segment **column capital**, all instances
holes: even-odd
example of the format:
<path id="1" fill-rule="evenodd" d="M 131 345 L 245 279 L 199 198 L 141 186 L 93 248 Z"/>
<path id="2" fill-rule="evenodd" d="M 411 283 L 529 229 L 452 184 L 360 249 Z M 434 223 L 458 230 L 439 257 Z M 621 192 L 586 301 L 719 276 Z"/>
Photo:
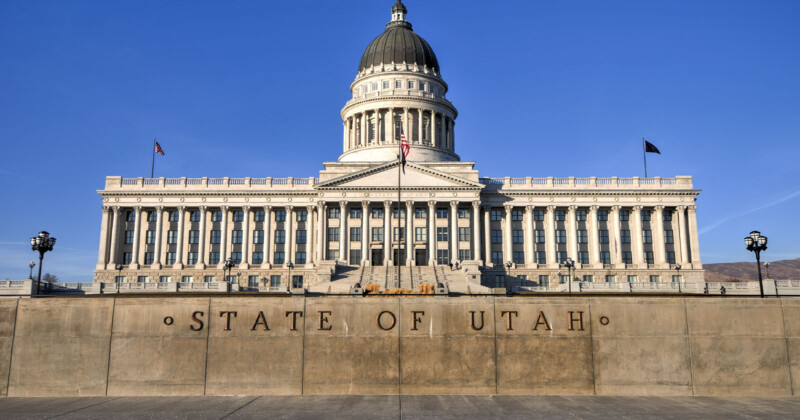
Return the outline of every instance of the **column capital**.
<path id="1" fill-rule="evenodd" d="M 596 205 L 591 205 L 590 207 L 589 205 L 589 210 L 594 213 L 598 211 L 600 206 Z"/>
<path id="2" fill-rule="evenodd" d="M 384 206 L 387 210 L 388 209 L 391 207 L 392 202 L 387 200 L 388 201 L 384 201 Z"/>
<path id="3" fill-rule="evenodd" d="M 348 202 L 343 200 L 339 202 L 340 207 L 343 209 L 347 206 Z"/>
<path id="4" fill-rule="evenodd" d="M 617 213 L 621 210 L 621 206 L 619 205 L 615 205 L 610 207 L 611 212 L 616 213 Z"/>
<path id="5" fill-rule="evenodd" d="M 678 205 L 680 206 L 676 206 L 676 209 L 680 211 L 684 211 L 688 208 L 687 207 L 686 205 Z"/>
<path id="6" fill-rule="evenodd" d="M 473 209 L 478 210 L 480 208 L 481 204 L 482 203 L 478 200 L 474 201 L 471 202 Z"/>
<path id="7" fill-rule="evenodd" d="M 665 207 L 662 205 L 658 205 L 653 207 L 656 212 L 663 212 L 663 211 Z"/>
<path id="8" fill-rule="evenodd" d="M 460 201 L 454 200 L 450 202 L 450 206 L 453 208 L 456 208 L 458 206 L 459 202 Z"/>
<path id="9" fill-rule="evenodd" d="M 222 211 L 227 212 L 230 208 L 230 206 L 226 205 L 221 205 L 220 208 Z"/>
<path id="10" fill-rule="evenodd" d="M 577 210 L 578 206 L 576 205 L 571 205 L 567 207 L 568 214 L 569 213 L 573 213 Z"/>
<path id="11" fill-rule="evenodd" d="M 308 213 L 312 213 L 316 208 L 316 206 L 312 205 L 307 205 L 306 208 Z"/>
<path id="12" fill-rule="evenodd" d="M 203 212 L 205 212 L 208 208 L 208 206 L 204 205 L 202 205 L 198 207 L 199 210 Z"/>
<path id="13" fill-rule="evenodd" d="M 412 201 L 406 201 L 406 208 L 408 209 L 412 209 L 414 205 L 414 202 Z"/>
<path id="14" fill-rule="evenodd" d="M 113 211 L 113 207 L 108 205 L 101 205 L 101 211 L 105 212 L 108 211 Z"/>
<path id="15" fill-rule="evenodd" d="M 428 206 L 430 209 L 434 209 L 436 205 L 437 202 L 433 200 L 429 200 L 431 201 L 428 201 Z"/>
<path id="16" fill-rule="evenodd" d="M 243 211 L 248 212 L 250 211 L 251 207 L 250 205 L 244 205 L 241 207 Z"/>
<path id="17" fill-rule="evenodd" d="M 294 206 L 292 205 L 287 205 L 286 207 L 285 205 L 285 209 L 289 215 L 290 213 L 291 215 L 292 210 L 293 212 Z"/>
<path id="18" fill-rule="evenodd" d="M 507 212 L 511 212 L 514 206 L 510 204 L 506 204 L 505 203 L 504 208 L 506 211 Z"/>
<path id="19" fill-rule="evenodd" d="M 697 207 L 698 206 L 692 205 L 688 206 L 687 207 L 689 213 L 696 213 Z"/>
<path id="20" fill-rule="evenodd" d="M 273 205 L 265 205 L 264 208 L 265 212 L 271 212 L 272 206 Z"/>
<path id="21" fill-rule="evenodd" d="M 635 213 L 640 213 L 643 208 L 643 206 L 641 205 L 636 205 L 632 207 L 632 211 Z"/>
<path id="22" fill-rule="evenodd" d="M 122 210 L 123 209 L 119 206 L 112 206 L 112 210 L 114 213 L 119 214 Z"/>
<path id="23" fill-rule="evenodd" d="M 143 208 L 142 206 L 136 206 L 135 205 L 134 210 L 137 215 L 140 214 Z"/>
<path id="24" fill-rule="evenodd" d="M 554 212 L 556 210 L 557 206 L 553 205 L 549 205 L 548 204 L 547 209 L 550 212 Z"/>
<path id="25" fill-rule="evenodd" d="M 525 211 L 527 214 L 531 214 L 533 211 L 535 206 L 531 205 L 527 205 L 526 207 L 525 205 Z"/>
<path id="26" fill-rule="evenodd" d="M 363 208 L 364 208 L 366 212 L 366 210 L 369 206 L 370 202 L 367 200 L 363 200 L 361 203 Z"/>
<path id="27" fill-rule="evenodd" d="M 325 204 L 325 201 L 319 200 L 321 201 L 317 201 L 317 207 L 319 208 L 323 208 Z"/>

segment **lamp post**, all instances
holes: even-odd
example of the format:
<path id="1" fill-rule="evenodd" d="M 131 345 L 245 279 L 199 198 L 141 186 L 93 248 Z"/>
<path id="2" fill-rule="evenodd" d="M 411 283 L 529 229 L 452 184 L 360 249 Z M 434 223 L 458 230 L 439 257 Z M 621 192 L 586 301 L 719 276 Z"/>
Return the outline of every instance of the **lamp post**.
<path id="1" fill-rule="evenodd" d="M 118 272 L 117 278 L 115 279 L 115 283 L 121 283 L 122 278 L 121 273 L 122 270 L 124 266 L 120 264 L 117 264 L 115 267 Z"/>
<path id="2" fill-rule="evenodd" d="M 506 270 L 507 271 L 506 275 L 506 279 L 504 287 L 506 287 L 508 292 L 508 280 L 507 278 L 509 273 L 508 273 L 513 265 L 511 261 L 507 261 L 505 264 Z"/>
<path id="3" fill-rule="evenodd" d="M 42 265 L 44 254 L 49 251 L 52 251 L 56 242 L 56 238 L 50 237 L 49 233 L 45 231 L 41 231 L 37 236 L 31 238 L 30 241 L 33 251 L 38 251 L 40 255 L 37 284 L 35 294 L 38 295 L 41 281 Z"/>
<path id="4" fill-rule="evenodd" d="M 225 270 L 229 271 L 228 272 L 228 276 L 224 279 L 226 282 L 230 282 L 230 272 L 234 265 L 233 261 L 230 258 L 225 260 L 223 268 L 223 275 Z"/>
<path id="5" fill-rule="evenodd" d="M 294 269 L 294 265 L 290 260 L 287 264 L 287 266 L 289 270 L 288 286 L 287 288 L 288 292 L 291 292 L 292 286 L 292 278 L 291 271 L 293 267 Z"/>
<path id="6" fill-rule="evenodd" d="M 676 272 L 677 272 L 678 280 L 679 293 L 682 293 L 681 288 L 682 279 L 680 275 L 680 271 L 682 267 L 680 264 L 676 264 L 674 268 L 675 268 Z"/>
<path id="7" fill-rule="evenodd" d="M 758 269 L 760 292 L 761 298 L 765 297 L 764 293 L 760 259 L 760 252 L 767 250 L 767 237 L 761 235 L 760 231 L 752 231 L 749 236 L 744 238 L 748 251 L 754 252 L 756 257 Z"/>
<path id="8" fill-rule="evenodd" d="M 573 272 L 575 268 L 575 264 L 574 260 L 568 257 L 564 260 L 563 264 L 568 270 L 568 289 L 570 294 L 571 294 L 572 272 Z"/>
<path id="9" fill-rule="evenodd" d="M 28 265 L 30 270 L 29 271 L 29 279 L 33 280 L 32 275 L 32 270 L 35 265 L 36 265 L 34 261 L 31 261 Z"/>

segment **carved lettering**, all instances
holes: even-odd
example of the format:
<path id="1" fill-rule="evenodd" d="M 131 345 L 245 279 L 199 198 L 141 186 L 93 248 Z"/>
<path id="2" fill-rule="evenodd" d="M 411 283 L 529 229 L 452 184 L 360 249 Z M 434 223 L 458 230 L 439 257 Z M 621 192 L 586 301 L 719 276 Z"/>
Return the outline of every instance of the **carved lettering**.
<path id="1" fill-rule="evenodd" d="M 480 327 L 476 326 L 475 317 L 475 315 L 476 311 L 469 311 L 471 315 L 471 328 L 476 331 L 479 331 L 483 329 L 484 325 L 484 311 L 480 311 Z"/>
<path id="2" fill-rule="evenodd" d="M 505 316 L 507 319 L 506 323 L 507 325 L 507 330 L 509 331 L 513 330 L 512 318 L 512 314 L 515 317 L 519 316 L 518 315 L 518 311 L 501 311 L 501 316 Z"/>
<path id="3" fill-rule="evenodd" d="M 412 326 L 411 330 L 418 330 L 418 323 L 422 321 L 421 315 L 422 316 L 424 316 L 425 312 L 423 311 L 412 311 Z"/>
<path id="4" fill-rule="evenodd" d="M 538 330 L 539 325 L 544 325 L 546 331 L 550 331 L 553 329 L 552 328 L 544 313 L 540 311 L 537 319 L 535 324 L 533 328 L 534 331 Z"/>
<path id="5" fill-rule="evenodd" d="M 270 330 L 265 315 L 263 311 L 259 311 L 258 317 L 257 318 L 251 330 L 251 331 L 255 331 L 258 326 L 258 325 L 263 324 L 263 330 L 267 331 Z"/>
<path id="6" fill-rule="evenodd" d="M 199 320 L 198 316 L 200 317 L 204 316 L 204 312 L 200 311 L 195 311 L 192 315 L 192 321 L 193 321 L 198 324 L 197 326 L 193 325 L 190 325 L 190 329 L 194 331 L 201 331 L 204 327 L 204 323 L 200 318 Z"/>
<path id="7" fill-rule="evenodd" d="M 303 317 L 303 312 L 301 311 L 287 311 L 285 316 L 288 317 L 291 315 L 292 319 L 292 323 L 291 330 L 296 332 L 297 328 L 297 318 L 298 316 Z"/>
<path id="8" fill-rule="evenodd" d="M 578 330 L 583 331 L 584 330 L 583 323 L 583 311 L 576 311 L 578 312 L 569 311 L 569 330 L 571 331 L 575 330 L 574 326 L 577 321 L 579 327 Z M 578 313 L 577 317 L 576 318 L 575 313 Z"/>
<path id="9" fill-rule="evenodd" d="M 331 330 L 333 326 L 327 325 L 326 327 L 325 323 L 329 322 L 328 316 L 325 315 L 332 315 L 332 311 L 318 311 L 319 315 L 319 326 L 318 330 Z"/>
<path id="10" fill-rule="evenodd" d="M 226 331 L 230 331 L 231 329 L 230 325 L 231 323 L 231 315 L 233 315 L 233 317 L 237 317 L 238 313 L 235 311 L 220 311 L 220 317 L 226 316 L 226 327 L 223 329 Z"/>
<path id="11" fill-rule="evenodd" d="M 377 321 L 378 327 L 385 331 L 387 331 L 393 329 L 396 324 L 396 316 L 390 311 L 383 311 L 378 314 Z M 389 315 L 391 319 L 391 323 L 388 327 L 384 327 L 384 325 L 382 322 L 383 317 L 388 314 Z"/>

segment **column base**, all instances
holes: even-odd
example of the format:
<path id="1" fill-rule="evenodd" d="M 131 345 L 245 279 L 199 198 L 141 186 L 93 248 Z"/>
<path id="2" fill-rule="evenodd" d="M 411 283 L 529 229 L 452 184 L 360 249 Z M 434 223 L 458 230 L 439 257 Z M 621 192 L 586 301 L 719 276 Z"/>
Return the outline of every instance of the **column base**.
<path id="1" fill-rule="evenodd" d="M 162 267 L 161 263 L 158 263 L 158 262 L 151 265 L 151 268 L 158 270 L 160 270 Z"/>
<path id="2" fill-rule="evenodd" d="M 195 263 L 195 268 L 200 269 L 205 269 L 206 266 L 204 262 L 200 262 L 196 264 Z"/>
<path id="3" fill-rule="evenodd" d="M 131 263 L 128 268 L 133 269 L 139 269 L 140 265 L 138 263 L 134 262 L 135 263 Z"/>
<path id="4" fill-rule="evenodd" d="M 97 264 L 96 265 L 96 270 L 105 270 L 106 268 L 106 264 L 104 263 L 99 263 Z M 111 265 L 113 264 L 108 264 Z"/>
<path id="5" fill-rule="evenodd" d="M 241 263 L 240 263 L 238 267 L 240 269 L 248 269 L 250 268 L 250 264 L 245 262 Z"/>
<path id="6" fill-rule="evenodd" d="M 177 263 L 176 263 L 171 267 L 174 269 L 183 269 L 184 267 L 183 263 L 179 262 Z"/>
<path id="7" fill-rule="evenodd" d="M 271 264 L 267 262 L 268 263 L 262 263 L 260 267 L 262 269 L 269 269 L 273 266 Z"/>

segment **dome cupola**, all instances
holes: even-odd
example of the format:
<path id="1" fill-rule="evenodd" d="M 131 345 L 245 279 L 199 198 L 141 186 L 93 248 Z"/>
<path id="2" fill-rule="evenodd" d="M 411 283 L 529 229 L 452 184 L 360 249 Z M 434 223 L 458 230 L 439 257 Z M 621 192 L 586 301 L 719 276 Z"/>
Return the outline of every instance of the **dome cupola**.
<path id="1" fill-rule="evenodd" d="M 412 26 L 405 18 L 407 10 L 400 0 L 392 8 L 392 19 L 386 26 L 386 30 L 369 44 L 361 58 L 358 71 L 360 72 L 370 67 L 394 63 L 404 63 L 428 68 L 439 74 L 439 64 L 432 48 L 422 37 L 412 31 Z"/>

